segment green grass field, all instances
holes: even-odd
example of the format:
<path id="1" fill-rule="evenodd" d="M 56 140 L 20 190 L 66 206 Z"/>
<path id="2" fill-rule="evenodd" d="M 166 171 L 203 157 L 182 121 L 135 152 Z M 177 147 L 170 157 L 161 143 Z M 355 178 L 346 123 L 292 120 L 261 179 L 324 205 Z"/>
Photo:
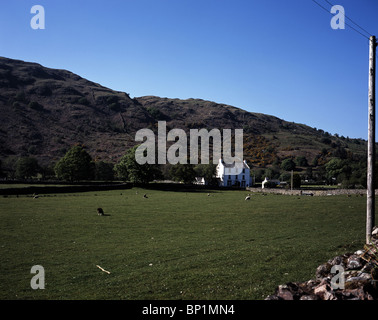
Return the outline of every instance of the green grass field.
<path id="1" fill-rule="evenodd" d="M 0 247 L 1 261 L 0 284 L 0 299 L 235 299 L 263 299 L 274 291 L 275 287 L 290 281 L 305 281 L 313 278 L 317 266 L 338 254 L 349 252 L 363 247 L 365 236 L 365 219 L 366 197 L 331 196 L 327 197 L 305 197 L 273 195 L 263 196 L 259 194 L 253 195 L 250 201 L 244 201 L 246 191 L 213 191 L 209 197 L 206 192 L 168 192 L 133 188 L 120 191 L 97 192 L 50 195 L 38 198 L 9 196 L 0 198 Z M 45 270 L 45 289 L 33 290 L 29 284 L 33 276 L 30 272 L 33 265 L 42 265 Z M 108 216 L 97 216 L 96 207 L 102 207 Z M 110 274 L 101 271 L 96 265 L 108 270 Z M 143 198 L 144 193 L 148 193 L 148 199 Z"/>

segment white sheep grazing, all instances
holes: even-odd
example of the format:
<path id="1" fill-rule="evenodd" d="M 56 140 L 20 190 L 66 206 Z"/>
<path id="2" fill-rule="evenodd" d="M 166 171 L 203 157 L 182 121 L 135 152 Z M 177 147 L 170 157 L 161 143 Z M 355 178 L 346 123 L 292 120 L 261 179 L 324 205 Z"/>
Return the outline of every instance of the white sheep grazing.
<path id="1" fill-rule="evenodd" d="M 246 196 L 245 200 L 250 200 L 250 196 Z"/>

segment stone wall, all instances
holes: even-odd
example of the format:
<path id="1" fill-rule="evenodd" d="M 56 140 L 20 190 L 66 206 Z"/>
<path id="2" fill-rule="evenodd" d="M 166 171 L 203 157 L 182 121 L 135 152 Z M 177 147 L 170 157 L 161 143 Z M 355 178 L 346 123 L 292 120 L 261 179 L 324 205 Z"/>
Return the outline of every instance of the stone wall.
<path id="1" fill-rule="evenodd" d="M 317 268 L 315 274 L 315 278 L 305 282 L 291 282 L 284 285 L 280 285 L 276 288 L 275 293 L 267 297 L 265 300 L 378 300 L 378 229 L 376 226 L 373 232 L 372 245 L 365 246 L 364 250 L 359 250 L 353 253 L 348 253 L 329 260 Z M 343 274 L 339 274 L 340 269 L 332 270 L 335 265 L 343 270 Z M 340 281 L 342 275 L 344 282 L 342 288 L 338 288 L 342 284 Z M 337 282 L 334 278 L 337 277 Z"/>
<path id="2" fill-rule="evenodd" d="M 359 196 L 363 196 L 367 193 L 366 189 L 329 189 L 321 190 L 323 189 L 313 190 L 293 190 L 277 188 L 253 188 L 249 187 L 251 188 L 246 188 L 246 190 L 255 193 L 274 194 L 304 196 L 325 196 L 340 195 Z M 378 190 L 376 190 L 374 194 L 378 195 Z"/>

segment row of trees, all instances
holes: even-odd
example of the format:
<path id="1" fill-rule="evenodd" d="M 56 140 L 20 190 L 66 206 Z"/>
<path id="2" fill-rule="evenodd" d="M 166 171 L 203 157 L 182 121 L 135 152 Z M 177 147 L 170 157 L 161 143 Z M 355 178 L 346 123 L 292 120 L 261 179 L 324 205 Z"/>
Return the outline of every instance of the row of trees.
<path id="1" fill-rule="evenodd" d="M 61 180 L 73 182 L 84 180 L 91 180 L 108 181 L 119 179 L 136 183 L 145 183 L 155 180 L 174 180 L 189 183 L 193 182 L 196 177 L 204 177 L 209 184 L 218 184 L 215 178 L 216 165 L 169 165 L 159 166 L 161 165 L 138 164 L 135 159 L 135 153 L 136 147 L 132 148 L 115 164 L 99 161 L 94 161 L 84 147 L 78 145 L 73 147 L 57 162 L 53 168 L 40 167 L 36 158 L 27 157 L 19 158 L 14 165 L 13 178 L 24 179 L 34 177 L 39 173 L 44 178 L 54 176 Z M 329 160 L 323 165 L 315 167 L 308 165 L 306 157 L 287 158 L 281 162 L 277 162 L 268 168 L 252 168 L 251 173 L 255 182 L 261 182 L 265 177 L 290 182 L 291 175 L 290 171 L 294 170 L 296 180 L 320 181 L 330 184 L 340 184 L 346 188 L 366 186 L 366 159 L 354 159 L 348 158 L 344 159 L 336 158 Z M 6 175 L 1 170 L 0 162 L 0 175 Z"/>
<path id="2" fill-rule="evenodd" d="M 57 162 L 53 168 L 44 168 L 40 166 L 35 158 L 27 157 L 19 158 L 14 165 L 14 173 L 12 178 L 23 179 L 29 179 L 40 174 L 45 178 L 48 176 L 54 176 L 60 180 L 72 182 L 88 180 L 109 181 L 118 179 L 135 183 L 147 183 L 154 180 L 170 179 L 187 183 L 192 183 L 197 176 L 204 177 L 210 183 L 216 183 L 214 178 L 216 169 L 216 165 L 183 165 L 179 164 L 175 165 L 167 165 L 163 167 L 159 165 L 151 165 L 147 164 L 141 165 L 136 162 L 135 157 L 135 151 L 137 147 L 131 148 L 120 160 L 117 164 L 100 161 L 94 161 L 84 147 L 78 145 L 73 147 Z"/>
<path id="3" fill-rule="evenodd" d="M 255 181 L 262 181 L 266 177 L 273 179 L 277 179 L 281 181 L 290 181 L 291 177 L 291 171 L 294 171 L 294 175 L 299 175 L 301 180 L 311 183 L 334 185 L 339 184 L 343 188 L 353 188 L 366 187 L 366 175 L 367 173 L 366 160 L 362 158 L 360 159 L 347 159 L 333 158 L 326 161 L 324 165 L 312 166 L 303 166 L 300 168 L 295 165 L 295 161 L 292 159 L 286 159 L 279 165 L 278 163 L 274 164 L 268 168 L 258 168 L 253 171 L 254 173 Z"/>

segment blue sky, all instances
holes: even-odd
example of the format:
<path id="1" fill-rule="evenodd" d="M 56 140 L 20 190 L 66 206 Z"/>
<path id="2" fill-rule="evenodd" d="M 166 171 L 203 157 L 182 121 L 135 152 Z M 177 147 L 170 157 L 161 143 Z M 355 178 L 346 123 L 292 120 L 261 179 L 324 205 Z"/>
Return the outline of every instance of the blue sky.
<path id="1" fill-rule="evenodd" d="M 47 67 L 69 70 L 104 86 L 129 93 L 131 97 L 150 95 L 173 98 L 199 98 L 232 105 L 248 111 L 273 115 L 288 121 L 306 124 L 338 135 L 367 139 L 368 79 L 368 66 L 369 44 L 367 39 L 346 25 L 344 30 L 333 30 L 330 25 L 332 15 L 321 8 L 311 0 L 142 0 L 2 0 L 0 14 L 0 56 L 39 63 Z M 378 36 L 378 0 L 328 0 L 334 4 L 342 5 L 347 16 L 372 34 Z M 45 12 L 45 30 L 33 30 L 30 25 L 32 5 L 43 5 Z M 332 8 L 325 0 L 316 0 L 325 7 Z"/>

